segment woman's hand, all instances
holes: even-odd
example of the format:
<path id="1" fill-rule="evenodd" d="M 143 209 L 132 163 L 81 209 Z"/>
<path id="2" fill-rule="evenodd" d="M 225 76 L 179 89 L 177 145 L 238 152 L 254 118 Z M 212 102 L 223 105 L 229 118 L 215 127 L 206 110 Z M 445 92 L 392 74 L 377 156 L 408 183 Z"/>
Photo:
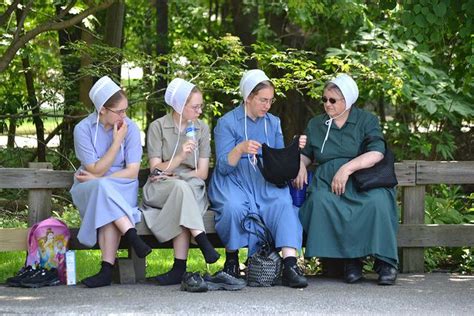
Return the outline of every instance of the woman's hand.
<path id="1" fill-rule="evenodd" d="M 80 182 L 82 183 L 84 182 L 98 178 L 99 177 L 97 177 L 91 173 L 85 170 L 80 170 L 79 173 L 75 174 L 76 179 Z"/>
<path id="2" fill-rule="evenodd" d="M 308 177 L 307 170 L 305 165 L 301 160 L 300 164 L 300 168 L 297 176 L 293 181 L 293 186 L 297 188 L 298 189 L 302 189 L 306 183 L 307 185 L 308 183 Z"/>
<path id="3" fill-rule="evenodd" d="M 113 137 L 114 141 L 119 141 L 117 142 L 122 143 L 125 138 L 126 135 L 128 130 L 128 126 L 125 120 L 121 120 L 123 121 L 116 122 L 114 125 Z"/>
<path id="4" fill-rule="evenodd" d="M 343 164 L 334 176 L 331 184 L 332 192 L 336 194 L 337 195 L 341 195 L 346 192 L 345 191 L 345 187 L 347 183 L 349 177 L 351 173 Z"/>
<path id="5" fill-rule="evenodd" d="M 248 154 L 255 155 L 258 153 L 258 149 L 261 148 L 262 145 L 258 142 L 253 140 L 248 140 L 240 143 L 236 146 L 241 153 L 243 154 L 247 153 Z"/>
<path id="6" fill-rule="evenodd" d="M 159 175 L 154 175 L 149 177 L 150 181 L 153 182 L 160 181 L 173 178 L 176 178 L 176 175 L 173 173 L 168 172 L 164 171 Z"/>
<path id="7" fill-rule="evenodd" d="M 190 139 L 187 140 L 187 141 L 183 143 L 182 147 L 182 151 L 181 153 L 183 160 L 185 160 L 187 156 L 193 152 L 196 148 L 196 143 L 194 140 Z"/>
<path id="8" fill-rule="evenodd" d="M 307 140 L 307 136 L 305 135 L 300 135 L 299 138 L 299 148 L 302 149 L 305 147 Z"/>

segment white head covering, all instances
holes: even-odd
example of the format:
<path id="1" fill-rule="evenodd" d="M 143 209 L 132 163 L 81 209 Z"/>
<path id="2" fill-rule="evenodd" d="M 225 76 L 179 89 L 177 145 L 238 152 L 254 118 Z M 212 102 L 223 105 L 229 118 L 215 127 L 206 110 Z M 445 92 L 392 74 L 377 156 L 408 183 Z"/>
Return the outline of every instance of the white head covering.
<path id="1" fill-rule="evenodd" d="M 89 92 L 89 96 L 95 107 L 98 113 L 102 107 L 109 98 L 121 89 L 112 79 L 107 76 L 104 76 L 98 80 L 93 86 Z"/>
<path id="2" fill-rule="evenodd" d="M 341 113 L 335 117 L 331 117 L 324 122 L 328 127 L 321 149 L 321 153 L 323 153 L 324 147 L 329 135 L 330 130 L 333 120 L 343 115 L 346 111 L 350 110 L 350 109 L 357 99 L 359 94 L 357 85 L 353 79 L 349 75 L 345 74 L 340 74 L 334 79 L 329 81 L 334 84 L 338 87 L 342 94 L 345 100 L 345 110 Z"/>
<path id="3" fill-rule="evenodd" d="M 262 70 L 258 69 L 253 69 L 245 72 L 241 79 L 239 87 L 240 91 L 240 93 L 245 101 L 254 88 L 260 83 L 264 81 L 270 81 L 270 80 Z"/>
<path id="4" fill-rule="evenodd" d="M 195 85 L 183 79 L 179 78 L 174 78 L 169 84 L 165 92 L 165 102 L 172 107 L 177 113 L 182 114 L 183 109 L 190 94 Z"/>
<path id="5" fill-rule="evenodd" d="M 346 110 L 350 108 L 356 101 L 358 98 L 359 93 L 358 88 L 356 83 L 349 75 L 345 74 L 340 74 L 334 79 L 330 81 L 330 82 L 334 84 L 339 88 L 342 93 L 345 100 L 346 106 Z"/>

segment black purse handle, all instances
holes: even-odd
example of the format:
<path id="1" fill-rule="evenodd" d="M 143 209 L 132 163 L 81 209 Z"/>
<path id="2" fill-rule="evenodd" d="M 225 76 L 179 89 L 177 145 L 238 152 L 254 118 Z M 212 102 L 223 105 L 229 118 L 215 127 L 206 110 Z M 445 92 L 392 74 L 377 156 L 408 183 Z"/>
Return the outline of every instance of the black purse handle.
<path id="1" fill-rule="evenodd" d="M 264 223 L 263 219 L 260 215 L 253 213 L 249 213 L 242 219 L 241 224 L 242 229 L 246 232 L 257 236 L 259 240 L 270 245 L 274 248 L 274 240 L 270 231 Z M 264 233 L 258 230 L 254 231 L 252 231 L 245 226 L 246 221 L 253 221 L 256 225 L 261 227 L 263 229 Z"/>

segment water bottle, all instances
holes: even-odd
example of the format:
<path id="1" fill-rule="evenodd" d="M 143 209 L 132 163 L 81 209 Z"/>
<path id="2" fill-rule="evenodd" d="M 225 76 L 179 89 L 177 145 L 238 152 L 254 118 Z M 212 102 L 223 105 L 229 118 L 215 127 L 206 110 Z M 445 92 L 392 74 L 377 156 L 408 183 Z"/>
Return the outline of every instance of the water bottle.
<path id="1" fill-rule="evenodd" d="M 191 120 L 188 120 L 187 125 L 185 132 L 186 132 L 186 137 L 191 140 L 196 141 L 196 130 L 194 124 L 195 123 Z"/>

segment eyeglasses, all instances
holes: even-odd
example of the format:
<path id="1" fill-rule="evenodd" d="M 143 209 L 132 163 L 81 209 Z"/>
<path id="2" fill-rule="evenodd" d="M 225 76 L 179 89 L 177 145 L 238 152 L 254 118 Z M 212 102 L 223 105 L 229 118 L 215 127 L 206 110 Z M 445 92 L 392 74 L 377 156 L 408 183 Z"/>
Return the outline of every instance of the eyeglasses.
<path id="1" fill-rule="evenodd" d="M 188 107 L 196 112 L 198 112 L 198 111 L 203 109 L 204 108 L 204 104 L 195 104 L 197 105 L 188 106 Z"/>
<path id="2" fill-rule="evenodd" d="M 321 97 L 321 100 L 323 104 L 324 104 L 329 101 L 331 104 L 335 104 L 338 100 L 342 100 L 342 98 L 334 99 L 336 98 L 327 98 L 326 96 L 322 96 L 324 97 Z"/>
<path id="3" fill-rule="evenodd" d="M 107 107 L 104 107 L 105 109 L 114 113 L 120 116 L 125 115 L 128 109 L 128 108 L 120 110 L 113 110 Z"/>
<path id="4" fill-rule="evenodd" d="M 264 105 L 267 104 L 272 104 L 277 100 L 274 98 L 269 99 L 267 98 L 259 98 L 257 99 L 259 103 Z"/>

